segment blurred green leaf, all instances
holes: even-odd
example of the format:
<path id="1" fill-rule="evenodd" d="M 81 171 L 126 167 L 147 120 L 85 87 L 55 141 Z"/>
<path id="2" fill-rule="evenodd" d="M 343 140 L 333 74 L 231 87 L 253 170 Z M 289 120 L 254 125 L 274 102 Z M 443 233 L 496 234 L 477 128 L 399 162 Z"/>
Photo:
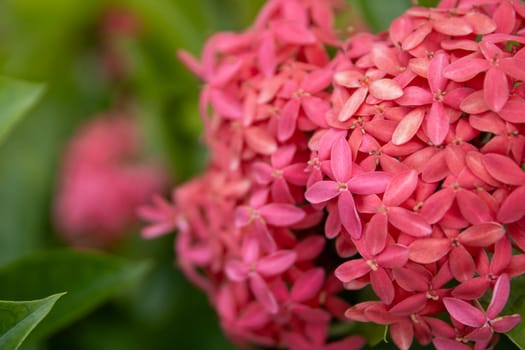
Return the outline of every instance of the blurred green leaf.
<path id="1" fill-rule="evenodd" d="M 377 32 L 388 29 L 392 20 L 399 16 L 407 9 L 411 6 L 411 1 L 409 0 L 388 1 L 368 0 L 351 0 L 350 3 L 357 8 L 372 31 Z"/>
<path id="2" fill-rule="evenodd" d="M 0 348 L 4 350 L 17 350 L 29 334 L 42 320 L 49 312 L 55 303 L 64 293 L 55 294 L 43 299 L 28 301 L 0 301 Z"/>
<path id="3" fill-rule="evenodd" d="M 105 301 L 117 292 L 126 288 L 142 277 L 149 268 L 149 264 L 132 262 L 101 253 L 59 250 L 37 253 L 20 259 L 0 269 L 0 297 L 4 299 L 32 299 L 58 292 L 64 292 L 68 293 L 52 311 L 44 322 L 36 328 L 31 337 L 38 338 L 45 336 L 78 319 Z"/>
<path id="4" fill-rule="evenodd" d="M 506 308 L 500 315 L 507 315 L 516 313 L 521 315 L 525 315 L 525 275 L 522 275 L 513 279 L 512 280 L 512 291 L 509 297 Z M 512 341 L 515 345 L 521 349 L 525 349 L 525 325 L 523 320 L 513 329 L 506 334 Z"/>
<path id="5" fill-rule="evenodd" d="M 40 84 L 36 84 L 0 76 L 0 144 L 15 125 L 27 111 L 37 101 L 44 91 L 44 86 Z"/>

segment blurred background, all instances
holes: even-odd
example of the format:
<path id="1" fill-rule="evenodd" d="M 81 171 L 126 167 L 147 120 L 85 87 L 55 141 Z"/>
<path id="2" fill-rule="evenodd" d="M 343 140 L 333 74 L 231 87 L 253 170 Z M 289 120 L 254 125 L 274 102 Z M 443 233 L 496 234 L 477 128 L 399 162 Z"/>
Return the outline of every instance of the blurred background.
<path id="1" fill-rule="evenodd" d="M 0 265 L 9 267 L 0 269 L 0 299 L 42 298 L 50 294 L 41 284 L 24 277 L 5 282 L 5 276 L 14 274 L 17 259 L 35 252 L 45 252 L 68 246 L 53 221 L 54 200 L 61 184 L 60 175 L 66 148 L 78 129 L 100 115 L 125 114 L 137 124 L 141 141 L 140 158 L 154 161 L 164 169 L 164 195 L 169 196 L 170 186 L 186 180 L 204 167 L 206 157 L 205 150 L 199 142 L 201 127 L 197 109 L 199 83 L 176 58 L 176 50 L 182 48 L 198 56 L 207 37 L 219 30 L 240 30 L 250 25 L 264 0 L 124 0 L 120 1 L 2 0 L 0 4 L 0 75 L 46 84 L 43 95 L 0 147 Z M 57 349 L 101 350 L 129 349 L 233 349 L 222 333 L 204 295 L 190 285 L 174 266 L 173 235 L 146 241 L 140 237 L 140 225 L 134 224 L 124 238 L 104 248 L 112 255 L 147 264 L 134 283 L 107 294 L 46 336 L 29 338 L 23 349 Z M 412 4 L 409 0 L 383 1 L 347 1 L 352 7 L 349 18 L 360 18 L 373 31 L 385 30 L 391 20 Z M 61 281 L 71 277 L 57 276 Z"/>

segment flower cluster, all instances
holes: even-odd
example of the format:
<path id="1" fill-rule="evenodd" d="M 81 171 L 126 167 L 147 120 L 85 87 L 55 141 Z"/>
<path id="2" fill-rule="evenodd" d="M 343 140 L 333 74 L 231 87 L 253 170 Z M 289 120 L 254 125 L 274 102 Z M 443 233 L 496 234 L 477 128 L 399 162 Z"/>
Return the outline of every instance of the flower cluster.
<path id="1" fill-rule="evenodd" d="M 159 167 L 148 162 L 138 161 L 141 147 L 133 122 L 122 115 L 99 116 L 83 126 L 73 138 L 65 155 L 55 208 L 55 219 L 59 232 L 67 242 L 75 246 L 105 248 L 116 242 L 124 234 L 127 227 L 135 221 L 137 207 L 146 203 L 152 194 L 162 190 L 166 181 L 164 173 Z"/>
<path id="2" fill-rule="evenodd" d="M 340 4 L 331 0 L 269 0 L 251 28 L 242 33 L 221 33 L 213 36 L 205 46 L 201 62 L 182 52 L 180 58 L 205 82 L 199 102 L 211 161 L 205 174 L 173 190 L 174 205 L 158 197 L 154 206 L 143 208 L 142 216 L 153 223 L 143 232 L 150 237 L 178 229 L 176 248 L 179 264 L 191 280 L 207 292 L 218 313 L 224 330 L 236 341 L 299 349 L 352 349 L 364 346 L 361 336 L 329 337 L 330 326 L 336 322 L 357 321 L 388 325 L 391 338 L 400 349 L 409 349 L 414 337 L 422 344 L 433 344 L 440 349 L 486 348 L 495 341 L 494 334 L 507 332 L 520 322 L 520 315 L 500 316 L 509 296 L 511 278 L 525 273 L 525 174 L 523 170 L 525 106 L 525 4 L 514 0 L 443 0 L 437 8 L 413 7 L 394 21 L 387 32 L 376 35 L 361 33 L 342 38 L 332 25 Z M 370 286 L 377 300 L 358 300 L 354 291 Z M 493 296 L 485 311 L 483 297 Z"/>

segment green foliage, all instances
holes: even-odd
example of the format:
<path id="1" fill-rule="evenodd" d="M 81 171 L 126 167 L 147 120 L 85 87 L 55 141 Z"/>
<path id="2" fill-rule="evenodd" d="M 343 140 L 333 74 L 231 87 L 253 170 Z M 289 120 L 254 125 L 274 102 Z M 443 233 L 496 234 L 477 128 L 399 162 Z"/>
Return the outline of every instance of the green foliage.
<path id="1" fill-rule="evenodd" d="M 59 298 L 66 293 L 52 295 L 43 299 L 28 301 L 0 301 L 0 348 L 6 350 L 17 350 L 29 334 L 42 320 L 49 312 Z"/>
<path id="2" fill-rule="evenodd" d="M 0 144 L 14 126 L 28 110 L 39 98 L 43 92 L 43 85 L 30 83 L 23 81 L 8 78 L 0 76 Z"/>
<path id="3" fill-rule="evenodd" d="M 0 268 L 0 299 L 32 299 L 58 292 L 64 292 L 68 293 L 52 311 L 44 323 L 37 327 L 33 334 L 34 338 L 41 338 L 80 318 L 119 291 L 125 289 L 141 278 L 148 269 L 148 264 L 132 262 L 100 253 L 61 251 L 47 251 L 33 254 Z"/>
<path id="4" fill-rule="evenodd" d="M 514 314 L 515 313 L 522 315 L 522 320 L 514 329 L 510 331 L 507 335 L 514 344 L 520 349 L 525 349 L 525 323 L 523 319 L 525 312 L 525 276 L 523 275 L 512 280 L 512 291 L 509 298 L 507 305 L 502 315 Z"/>
<path id="5" fill-rule="evenodd" d="M 405 10 L 411 6 L 411 0 L 388 1 L 368 0 L 350 0 L 350 4 L 355 7 L 373 32 L 377 32 L 387 30 L 392 20 L 402 14 Z"/>

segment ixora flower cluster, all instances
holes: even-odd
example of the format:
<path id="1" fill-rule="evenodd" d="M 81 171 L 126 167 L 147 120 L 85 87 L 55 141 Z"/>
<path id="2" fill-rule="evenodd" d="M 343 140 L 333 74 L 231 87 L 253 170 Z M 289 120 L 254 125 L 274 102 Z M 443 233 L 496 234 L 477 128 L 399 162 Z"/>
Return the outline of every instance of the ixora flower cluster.
<path id="1" fill-rule="evenodd" d="M 165 172 L 158 165 L 138 160 L 142 146 L 139 140 L 136 127 L 128 116 L 117 114 L 111 114 L 97 117 L 85 124 L 73 137 L 65 155 L 55 206 L 55 221 L 59 232 L 67 242 L 74 246 L 86 248 L 107 248 L 115 243 L 126 233 L 126 229 L 136 220 L 136 211 L 138 207 L 145 204 L 153 193 L 160 191 L 164 188 L 166 180 Z"/>
<path id="2" fill-rule="evenodd" d="M 355 349 L 364 346 L 365 339 L 358 334 L 360 321 L 388 326 L 390 337 L 399 348 L 408 350 L 415 337 L 420 344 L 433 344 L 439 349 L 485 349 L 497 341 L 496 333 L 506 333 L 520 322 L 519 314 L 501 315 L 509 297 L 511 279 L 525 273 L 525 174 L 523 170 L 525 106 L 525 5 L 519 0 L 443 0 L 437 8 L 413 7 L 394 21 L 387 32 L 376 35 L 360 33 L 342 39 L 332 24 L 340 4 L 334 1 L 302 0 L 269 0 L 251 28 L 243 33 L 216 33 L 205 45 L 201 62 L 182 52 L 181 58 L 204 82 L 200 106 L 211 159 L 206 173 L 173 190 L 173 204 L 158 197 L 153 205 L 142 209 L 141 215 L 152 222 L 143 232 L 150 238 L 177 228 L 176 251 L 179 264 L 192 281 L 206 291 L 227 334 L 235 341 L 295 349 Z M 354 320 L 345 336 L 334 336 L 333 325 Z M 365 293 L 354 292 L 370 285 L 374 300 L 364 300 Z"/>

